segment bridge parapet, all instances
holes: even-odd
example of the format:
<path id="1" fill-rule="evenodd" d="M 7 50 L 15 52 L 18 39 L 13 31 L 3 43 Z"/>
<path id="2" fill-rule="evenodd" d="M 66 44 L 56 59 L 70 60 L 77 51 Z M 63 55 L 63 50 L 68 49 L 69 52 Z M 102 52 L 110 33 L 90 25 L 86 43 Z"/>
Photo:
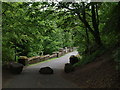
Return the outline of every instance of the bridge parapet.
<path id="1" fill-rule="evenodd" d="M 64 48 L 60 48 L 59 51 L 53 52 L 52 55 L 46 54 L 48 55 L 40 56 L 36 56 L 24 59 L 20 59 L 19 58 L 18 63 L 20 63 L 24 65 L 32 64 L 36 63 L 47 60 L 53 58 L 59 57 L 65 55 L 65 54 L 73 51 L 77 48 L 73 47 L 66 47 Z"/>

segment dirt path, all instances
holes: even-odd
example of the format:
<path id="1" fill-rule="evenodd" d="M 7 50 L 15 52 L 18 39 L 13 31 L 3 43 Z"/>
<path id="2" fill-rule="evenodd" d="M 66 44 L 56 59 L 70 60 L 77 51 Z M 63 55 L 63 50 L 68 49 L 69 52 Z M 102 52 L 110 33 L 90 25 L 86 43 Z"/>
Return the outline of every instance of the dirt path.
<path id="1" fill-rule="evenodd" d="M 75 52 L 72 52 L 68 54 L 67 54 L 64 56 L 54 60 L 48 62 L 40 63 L 39 64 L 26 67 L 20 75 L 17 75 L 7 81 L 8 82 L 4 84 L 3 87 L 4 88 L 79 88 L 78 86 L 67 80 L 62 77 L 61 78 L 61 74 L 62 74 L 65 72 L 63 71 L 65 63 L 68 63 L 69 59 L 70 56 L 72 55 L 76 55 L 77 53 L 77 51 L 73 51 Z M 45 67 L 43 66 L 50 66 L 52 69 L 53 67 L 54 73 L 53 75 L 43 75 L 38 73 L 40 72 L 38 72 L 41 67 Z"/>
<path id="2" fill-rule="evenodd" d="M 112 58 L 112 54 L 108 53 L 106 53 L 100 57 L 97 58 L 96 61 L 92 62 L 81 67 L 77 67 L 75 71 L 76 72 L 72 72 L 68 74 L 63 74 L 63 77 L 68 80 L 73 82 L 78 85 L 80 86 L 78 87 L 85 88 L 117 88 L 118 86 L 116 80 L 117 75 L 116 73 L 116 69 L 115 65 L 116 65 L 113 59 Z"/>

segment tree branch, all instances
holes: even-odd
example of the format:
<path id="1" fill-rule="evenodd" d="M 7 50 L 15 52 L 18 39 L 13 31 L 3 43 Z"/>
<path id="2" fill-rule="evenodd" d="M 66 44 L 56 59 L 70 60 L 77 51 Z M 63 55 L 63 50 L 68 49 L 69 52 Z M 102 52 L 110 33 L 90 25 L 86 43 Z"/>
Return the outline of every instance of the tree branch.
<path id="1" fill-rule="evenodd" d="M 2 15 L 5 15 L 6 17 L 5 11 L 6 13 L 6 9 L 3 13 L 2 11 Z"/>
<path id="2" fill-rule="evenodd" d="M 99 20 L 98 9 L 98 5 L 96 3 L 96 17 L 97 21 L 96 21 L 99 26 Z"/>
<path id="3" fill-rule="evenodd" d="M 85 13 L 89 16 L 91 17 L 93 16 L 88 13 Z"/>
<path id="4" fill-rule="evenodd" d="M 94 32 L 90 26 L 87 21 L 82 18 L 78 12 L 77 14 L 78 18 L 84 23 L 85 27 L 87 27 L 94 36 Z"/>

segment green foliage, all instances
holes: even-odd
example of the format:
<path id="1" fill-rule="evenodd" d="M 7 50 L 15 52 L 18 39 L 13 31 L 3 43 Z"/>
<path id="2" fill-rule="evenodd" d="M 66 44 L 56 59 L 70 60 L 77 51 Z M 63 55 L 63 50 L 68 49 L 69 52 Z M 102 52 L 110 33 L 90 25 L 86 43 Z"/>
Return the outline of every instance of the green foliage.
<path id="1" fill-rule="evenodd" d="M 120 6 L 119 7 L 118 3 L 102 3 L 99 11 L 100 19 L 100 29 L 101 37 L 103 44 L 103 46 L 107 48 L 115 47 L 117 46 L 118 48 L 120 38 L 118 37 L 120 37 L 119 30 L 118 31 L 120 23 L 118 21 L 120 18 L 119 10 Z M 85 54 L 81 55 L 82 59 L 81 57 L 81 62 L 78 63 L 74 66 L 78 66 L 86 64 L 92 62 L 98 57 L 102 55 L 106 50 L 107 52 L 107 49 L 103 48 L 99 48 L 101 49 L 98 49 L 94 52 L 89 55 L 89 52 L 86 56 Z M 120 66 L 119 59 L 120 61 L 119 55 L 120 57 L 119 52 L 120 50 L 119 49 L 115 52 L 114 56 L 116 63 L 117 61 L 117 65 L 116 67 L 118 71 L 120 67 L 118 66 Z M 78 48 L 80 48 L 79 51 L 80 52 L 87 50 L 85 49 L 85 45 L 82 50 L 80 47 Z M 93 46 L 94 44 L 92 43 L 88 46 Z M 92 38 L 91 35 L 90 38 Z M 89 49 L 92 50 L 92 48 Z"/>
<path id="2" fill-rule="evenodd" d="M 3 25 L 2 23 L 3 35 L 2 49 L 3 55 L 3 61 L 14 61 L 15 57 L 15 53 L 18 56 L 25 56 L 29 57 L 33 56 L 42 55 L 42 51 L 45 54 L 52 54 L 52 52 L 56 51 L 60 48 L 69 47 L 75 46 L 79 48 L 78 50 L 80 53 L 84 52 L 88 49 L 90 49 L 90 47 L 95 46 L 95 40 L 97 43 L 97 39 L 100 41 L 101 38 L 103 46 L 108 47 L 118 43 L 119 41 L 120 34 L 119 33 L 119 20 L 120 16 L 118 3 L 88 3 L 90 4 L 79 3 L 73 4 L 75 3 L 60 3 L 56 4 L 54 3 L 50 3 L 42 2 L 44 3 L 36 2 L 3 2 L 2 14 L 3 20 L 2 19 Z M 82 57 L 81 64 L 85 64 L 94 61 L 94 59 L 102 53 L 105 51 L 101 49 L 96 51 L 90 55 L 83 55 Z M 91 6 L 95 6 L 95 10 L 96 16 L 92 15 L 94 14 L 92 11 Z M 99 25 L 98 28 L 98 32 L 96 32 L 97 28 L 94 26 Z M 97 17 L 96 19 L 97 19 L 96 23 L 94 23 L 95 17 Z M 79 15 L 80 15 L 82 19 L 80 21 Z M 98 10 L 98 17 L 97 15 L 97 8 Z M 86 21 L 87 23 L 89 25 L 86 25 Z M 92 17 L 94 16 L 94 20 Z M 96 36 L 98 36 L 97 38 L 96 40 Z M 85 16 L 83 15 L 86 14 Z"/>
<path id="3" fill-rule="evenodd" d="M 46 3 L 42 3 L 34 2 L 36 3 L 22 2 L 3 2 L 3 6 L 2 11 L 3 11 L 2 16 L 3 14 L 3 21 L 2 19 L 3 25 L 2 23 L 3 35 L 3 40 L 2 44 L 4 45 L 2 47 L 3 51 L 2 49 L 3 58 L 2 56 L 3 61 L 14 61 L 15 59 L 15 55 L 20 56 L 25 56 L 29 57 L 33 56 L 42 55 L 42 51 L 45 54 L 52 54 L 52 52 L 56 51 L 60 48 L 65 47 L 70 47 L 73 45 L 72 38 L 72 32 L 69 27 L 64 26 L 61 26 L 66 23 L 65 22 L 63 19 L 63 17 L 59 17 L 57 13 L 54 13 L 54 12 L 51 7 L 48 7 L 46 10 L 43 8 L 47 6 L 43 4 L 48 4 Z M 71 32 L 64 32 L 65 27 L 67 28 L 65 29 Z M 70 16 L 66 16 L 65 18 L 69 17 Z M 61 24 L 62 22 L 62 25 L 60 25 Z M 60 26 L 59 28 L 59 24 Z"/>
<path id="4" fill-rule="evenodd" d="M 2 59 L 5 61 L 9 62 L 10 61 L 14 61 L 15 57 L 14 56 L 14 50 L 10 48 L 3 47 L 1 47 L 5 49 L 2 50 Z"/>
<path id="5" fill-rule="evenodd" d="M 105 4 L 106 8 L 103 8 L 106 10 L 107 8 L 107 13 L 106 11 L 105 15 L 101 15 L 101 17 L 108 18 L 103 21 L 104 22 L 103 26 L 104 26 L 102 29 L 102 33 L 101 31 L 102 35 L 102 40 L 107 47 L 109 46 L 110 47 L 115 46 L 119 41 L 120 34 L 119 29 L 119 25 L 120 25 L 119 21 L 120 17 L 120 11 L 119 13 L 120 6 L 116 4 L 119 4 L 117 3 L 105 3 L 104 5 L 103 3 L 103 7 Z"/>
<path id="6" fill-rule="evenodd" d="M 79 63 L 75 64 L 75 66 L 79 66 L 87 64 L 91 62 L 95 61 L 95 59 L 103 54 L 106 50 L 104 47 L 104 49 L 102 48 L 101 50 L 101 48 L 97 50 L 93 53 L 89 55 L 82 55 Z"/>
<path id="7" fill-rule="evenodd" d="M 118 48 L 114 53 L 114 59 L 117 64 L 116 65 L 116 70 L 119 70 L 120 72 L 120 48 Z"/>

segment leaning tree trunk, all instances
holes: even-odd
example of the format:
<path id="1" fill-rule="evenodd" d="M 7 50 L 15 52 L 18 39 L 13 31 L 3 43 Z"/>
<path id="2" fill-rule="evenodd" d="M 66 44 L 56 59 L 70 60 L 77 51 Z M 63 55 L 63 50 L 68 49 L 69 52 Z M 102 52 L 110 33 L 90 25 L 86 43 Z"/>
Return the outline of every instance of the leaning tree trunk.
<path id="1" fill-rule="evenodd" d="M 86 31 L 86 49 L 88 52 L 89 54 L 89 36 L 88 29 L 89 28 L 85 27 Z M 83 15 L 83 19 L 85 22 L 86 18 L 85 8 L 82 13 Z M 83 4 L 82 2 L 83 6 L 84 8 L 85 6 L 84 2 Z"/>

